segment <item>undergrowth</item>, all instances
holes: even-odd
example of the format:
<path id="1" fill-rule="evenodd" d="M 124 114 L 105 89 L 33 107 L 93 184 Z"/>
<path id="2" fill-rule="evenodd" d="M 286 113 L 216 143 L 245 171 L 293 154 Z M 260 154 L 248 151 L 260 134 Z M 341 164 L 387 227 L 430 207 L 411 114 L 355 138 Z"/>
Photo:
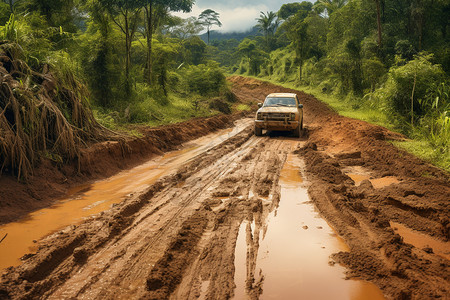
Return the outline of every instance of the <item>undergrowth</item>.
<path id="1" fill-rule="evenodd" d="M 80 149 L 88 142 L 109 139 L 121 139 L 121 137 L 97 123 L 89 107 L 86 88 L 74 77 L 72 73 L 53 70 L 51 65 L 44 63 L 31 68 L 24 59 L 22 49 L 18 44 L 2 41 L 0 45 L 0 73 L 1 77 L 0 94 L 0 173 L 7 171 L 21 179 L 27 179 L 32 173 L 35 162 L 41 157 L 53 157 L 57 161 L 75 159 L 80 156 Z"/>

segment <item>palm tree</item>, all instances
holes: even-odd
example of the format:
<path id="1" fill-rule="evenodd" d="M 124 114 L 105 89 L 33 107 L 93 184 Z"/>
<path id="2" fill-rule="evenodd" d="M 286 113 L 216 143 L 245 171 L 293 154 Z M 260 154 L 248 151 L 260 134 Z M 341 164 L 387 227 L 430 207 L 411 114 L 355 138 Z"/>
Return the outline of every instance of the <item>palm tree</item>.
<path id="1" fill-rule="evenodd" d="M 274 35 L 275 32 L 279 24 L 279 21 L 276 13 L 271 11 L 272 12 L 267 12 L 265 15 L 265 13 L 261 11 L 260 13 L 260 17 L 255 19 L 258 21 L 256 27 L 263 33 L 266 40 L 266 45 L 269 50 L 270 47 L 269 42 L 269 38 Z"/>
<path id="2" fill-rule="evenodd" d="M 211 9 L 206 9 L 200 14 L 198 19 L 201 23 L 202 25 L 206 26 L 208 39 L 208 43 L 209 45 L 210 35 L 210 28 L 214 25 L 220 26 L 221 28 L 222 24 L 219 20 L 219 13 L 218 13 Z"/>
<path id="3" fill-rule="evenodd" d="M 313 8 L 318 10 L 321 11 L 322 11 L 326 9 L 327 13 L 327 14 L 329 17 L 332 13 L 341 8 L 347 4 L 348 0 L 318 0 L 316 4 L 315 4 Z"/>

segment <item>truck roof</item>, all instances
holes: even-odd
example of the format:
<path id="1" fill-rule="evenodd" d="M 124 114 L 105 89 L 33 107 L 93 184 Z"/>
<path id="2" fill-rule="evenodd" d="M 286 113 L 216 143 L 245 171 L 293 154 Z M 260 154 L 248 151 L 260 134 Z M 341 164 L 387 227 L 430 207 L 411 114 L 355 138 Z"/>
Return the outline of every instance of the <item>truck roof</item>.
<path id="1" fill-rule="evenodd" d="M 273 98 L 280 97 L 294 97 L 297 95 L 294 93 L 272 93 L 267 96 L 268 97 L 275 97 Z"/>

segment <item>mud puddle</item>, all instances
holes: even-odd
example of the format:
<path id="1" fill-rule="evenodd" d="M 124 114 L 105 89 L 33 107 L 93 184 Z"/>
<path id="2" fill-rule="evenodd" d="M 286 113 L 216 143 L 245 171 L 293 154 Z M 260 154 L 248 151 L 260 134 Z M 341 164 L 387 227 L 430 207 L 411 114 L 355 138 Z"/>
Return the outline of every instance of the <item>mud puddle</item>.
<path id="1" fill-rule="evenodd" d="M 360 185 L 362 181 L 367 180 L 369 180 L 375 189 L 379 189 L 393 184 L 397 184 L 401 182 L 397 177 L 393 176 L 387 176 L 379 178 L 374 178 L 366 171 L 361 167 L 352 167 L 344 170 L 345 174 L 351 178 L 355 183 L 356 187 Z"/>
<path id="2" fill-rule="evenodd" d="M 380 290 L 374 285 L 367 282 L 352 280 L 345 280 L 345 268 L 332 262 L 330 258 L 331 254 L 340 251 L 348 251 L 348 247 L 335 233 L 325 220 L 318 215 L 309 199 L 306 188 L 301 185 L 302 179 L 299 173 L 300 160 L 293 155 L 289 155 L 280 176 L 281 194 L 280 205 L 265 218 L 244 221 L 241 225 L 237 241 L 235 253 L 235 299 L 253 299 L 257 297 L 263 299 L 384 299 Z"/>
<path id="3" fill-rule="evenodd" d="M 428 252 L 430 247 L 434 253 L 450 261 L 450 242 L 443 242 L 433 238 L 433 237 L 411 229 L 407 227 L 402 224 L 390 221 L 392 229 L 402 237 L 404 242 L 412 245 L 419 249 L 427 249 Z"/>
<path id="4" fill-rule="evenodd" d="M 128 196 L 142 191 L 149 185 L 153 183 L 158 179 L 175 171 L 180 166 L 200 154 L 205 152 L 241 131 L 249 124 L 250 120 L 241 120 L 236 122 L 236 127 L 225 129 L 192 141 L 185 144 L 182 150 L 170 152 L 162 156 L 153 159 L 132 169 L 121 172 L 107 179 L 80 186 L 70 190 L 65 198 L 48 208 L 39 210 L 30 214 L 22 220 L 0 226 L 0 238 L 7 235 L 0 245 L 0 270 L 12 266 L 20 265 L 20 258 L 26 254 L 36 252 L 40 239 L 66 226 L 79 223 L 85 218 L 108 209 L 114 204 L 122 201 Z"/>

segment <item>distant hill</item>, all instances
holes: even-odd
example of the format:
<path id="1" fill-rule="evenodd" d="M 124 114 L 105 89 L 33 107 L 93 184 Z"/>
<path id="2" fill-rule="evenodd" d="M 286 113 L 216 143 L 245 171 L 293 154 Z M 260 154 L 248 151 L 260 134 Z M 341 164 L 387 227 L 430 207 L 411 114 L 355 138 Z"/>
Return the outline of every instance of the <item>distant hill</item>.
<path id="1" fill-rule="evenodd" d="M 226 40 L 235 39 L 239 41 L 240 41 L 247 37 L 252 36 L 260 36 L 261 34 L 256 27 L 253 27 L 253 28 L 246 32 L 239 32 L 223 33 L 214 30 L 210 31 L 210 42 L 216 40 Z M 198 36 L 206 43 L 207 41 L 207 33 L 203 34 Z"/>

